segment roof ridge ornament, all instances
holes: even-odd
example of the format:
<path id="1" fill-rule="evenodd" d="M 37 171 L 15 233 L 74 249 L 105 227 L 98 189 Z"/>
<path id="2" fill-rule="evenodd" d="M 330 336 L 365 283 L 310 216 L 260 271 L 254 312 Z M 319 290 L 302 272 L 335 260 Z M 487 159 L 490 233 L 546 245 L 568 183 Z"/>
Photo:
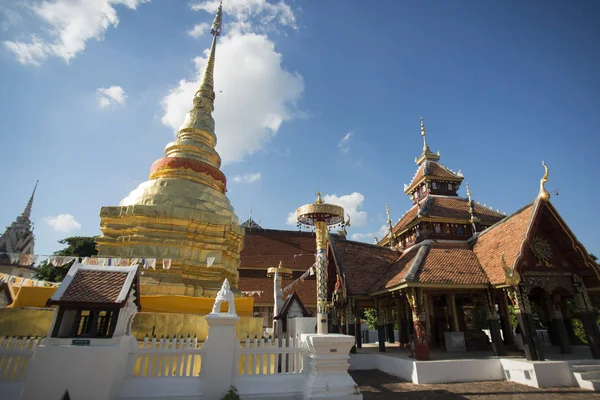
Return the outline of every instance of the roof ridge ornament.
<path id="1" fill-rule="evenodd" d="M 542 159 L 542 164 L 545 170 L 545 172 L 543 176 L 540 180 L 540 191 L 538 195 L 539 198 L 544 201 L 549 201 L 550 197 L 550 193 L 546 190 L 545 185 L 548 181 L 549 172 L 548 168 L 543 160 Z"/>

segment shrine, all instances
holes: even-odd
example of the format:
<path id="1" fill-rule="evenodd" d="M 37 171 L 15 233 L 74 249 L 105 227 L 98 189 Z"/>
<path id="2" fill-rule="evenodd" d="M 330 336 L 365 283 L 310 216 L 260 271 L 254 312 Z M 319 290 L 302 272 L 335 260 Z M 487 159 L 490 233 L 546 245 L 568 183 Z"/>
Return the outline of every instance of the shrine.
<path id="1" fill-rule="evenodd" d="M 600 292 L 600 270 L 551 203 L 549 193 L 545 188 L 549 173 L 545 164 L 537 198 L 509 216 L 475 202 L 467 185 L 467 198 L 460 197 L 457 192 L 464 178 L 461 172 L 454 172 L 440 163 L 440 153 L 432 152 L 427 143 L 425 126 L 421 119 L 422 153 L 416 161 L 418 168 L 410 184 L 405 185 L 405 192 L 413 203 L 411 209 L 393 226 L 388 207 L 388 234 L 375 246 L 332 237 L 328 245 L 329 299 L 333 302 L 332 319 L 340 322 L 332 328 L 355 335 L 357 348 L 361 347 L 360 322 L 366 308 L 376 310 L 379 350 L 386 352 L 386 342 L 395 342 L 394 326 L 398 327 L 399 346 L 410 346 L 416 360 L 428 360 L 430 348 L 461 349 L 486 349 L 491 338 L 491 347 L 497 356 L 507 356 L 507 348 L 515 348 L 515 335 L 528 360 L 545 360 L 534 322 L 546 326 L 552 343 L 567 355 L 574 344 L 580 344 L 574 333 L 574 320 L 582 325 L 591 354 L 595 358 L 600 358 L 600 334 L 597 323 L 598 316 L 591 299 Z M 336 282 L 342 280 L 341 296 L 334 296 Z M 511 318 L 516 319 L 516 327 L 511 322 Z"/>

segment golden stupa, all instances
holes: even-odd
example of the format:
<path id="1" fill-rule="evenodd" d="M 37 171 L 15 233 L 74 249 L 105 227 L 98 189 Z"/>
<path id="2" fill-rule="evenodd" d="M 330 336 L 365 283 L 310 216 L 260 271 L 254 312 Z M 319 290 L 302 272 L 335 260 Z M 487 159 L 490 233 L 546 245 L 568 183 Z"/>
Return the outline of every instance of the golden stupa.
<path id="1" fill-rule="evenodd" d="M 153 163 L 148 181 L 142 183 L 120 202 L 119 206 L 102 207 L 100 211 L 102 237 L 97 238 L 99 257 L 144 258 L 156 258 L 156 270 L 146 269 L 141 277 L 142 295 L 177 295 L 213 297 L 220 288 L 224 279 L 228 278 L 232 287 L 237 289 L 239 264 L 244 232 L 226 195 L 226 176 L 220 171 L 221 159 L 215 148 L 217 140 L 214 130 L 215 124 L 211 114 L 214 109 L 213 77 L 217 39 L 221 32 L 222 10 L 220 6 L 211 29 L 213 38 L 209 56 L 200 88 L 195 94 L 192 108 L 187 114 L 185 121 L 177 133 L 177 139 L 166 146 L 164 156 Z M 171 259 L 170 269 L 162 269 L 162 259 Z"/>

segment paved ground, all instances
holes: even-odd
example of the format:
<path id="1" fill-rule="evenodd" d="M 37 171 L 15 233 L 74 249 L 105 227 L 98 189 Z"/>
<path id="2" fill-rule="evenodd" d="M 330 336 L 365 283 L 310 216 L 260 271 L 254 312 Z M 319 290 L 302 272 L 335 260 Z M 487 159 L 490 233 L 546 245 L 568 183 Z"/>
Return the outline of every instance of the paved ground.
<path id="1" fill-rule="evenodd" d="M 413 400 L 450 399 L 448 400 L 471 399 L 497 400 L 502 399 L 518 400 L 525 399 L 529 400 L 556 399 L 564 400 L 587 399 L 600 399 L 600 393 L 574 388 L 538 389 L 510 382 L 500 381 L 475 382 L 448 384 L 432 384 L 416 385 L 405 381 L 377 370 L 362 370 L 358 371 L 350 371 L 350 373 L 359 386 L 365 400 L 409 399 Z"/>

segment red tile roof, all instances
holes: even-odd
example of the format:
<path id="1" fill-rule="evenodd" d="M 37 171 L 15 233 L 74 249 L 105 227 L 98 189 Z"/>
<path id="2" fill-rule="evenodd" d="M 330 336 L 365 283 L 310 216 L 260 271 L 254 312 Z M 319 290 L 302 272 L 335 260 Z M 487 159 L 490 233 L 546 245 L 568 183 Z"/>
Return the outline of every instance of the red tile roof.
<path id="1" fill-rule="evenodd" d="M 304 232 L 266 229 L 266 230 L 253 229 L 251 230 L 246 230 L 244 247 L 241 253 L 241 260 L 240 269 L 257 269 L 264 270 L 266 275 L 266 269 L 270 267 L 276 267 L 282 259 L 284 267 L 304 272 L 315 262 L 316 244 L 315 234 L 311 232 Z"/>
<path id="2" fill-rule="evenodd" d="M 400 253 L 387 247 L 384 247 L 357 242 L 339 239 L 334 239 L 330 242 L 336 262 L 345 278 L 347 293 L 350 295 L 366 294 L 382 275 L 390 268 L 391 264 L 399 258 Z"/>
<path id="3" fill-rule="evenodd" d="M 116 303 L 119 295 L 128 276 L 128 272 L 122 272 L 90 270 L 79 270 L 75 275 L 64 293 L 60 298 L 61 302 L 99 303 Z"/>
<path id="4" fill-rule="evenodd" d="M 416 282 L 426 283 L 445 284 L 464 285 L 487 284 L 488 279 L 475 254 L 470 248 L 467 243 L 433 243 L 429 246 L 429 250 L 418 271 L 415 277 Z"/>
<path id="5" fill-rule="evenodd" d="M 371 292 L 394 287 L 405 282 L 439 284 L 468 285 L 489 283 L 487 277 L 473 252 L 465 242 L 447 243 L 439 243 L 433 242 L 415 246 L 404 253 L 378 280 L 371 288 Z"/>
<path id="6" fill-rule="evenodd" d="M 466 221 L 467 223 L 470 219 L 469 203 L 468 200 L 460 197 L 450 196 L 428 195 L 420 204 L 422 217 L 433 218 L 443 218 Z M 505 217 L 498 212 L 483 206 L 476 203 L 474 205 L 474 215 L 479 218 L 482 224 L 491 225 Z M 405 228 L 417 219 L 418 209 L 417 204 L 408 211 L 394 227 L 394 233 L 402 232 Z"/>
<path id="7" fill-rule="evenodd" d="M 527 233 L 536 203 L 531 203 L 500 222 L 484 231 L 478 238 L 473 248 L 474 253 L 478 258 L 491 283 L 495 285 L 505 283 L 505 274 L 502 261 L 503 254 L 508 267 L 513 267 Z"/>

